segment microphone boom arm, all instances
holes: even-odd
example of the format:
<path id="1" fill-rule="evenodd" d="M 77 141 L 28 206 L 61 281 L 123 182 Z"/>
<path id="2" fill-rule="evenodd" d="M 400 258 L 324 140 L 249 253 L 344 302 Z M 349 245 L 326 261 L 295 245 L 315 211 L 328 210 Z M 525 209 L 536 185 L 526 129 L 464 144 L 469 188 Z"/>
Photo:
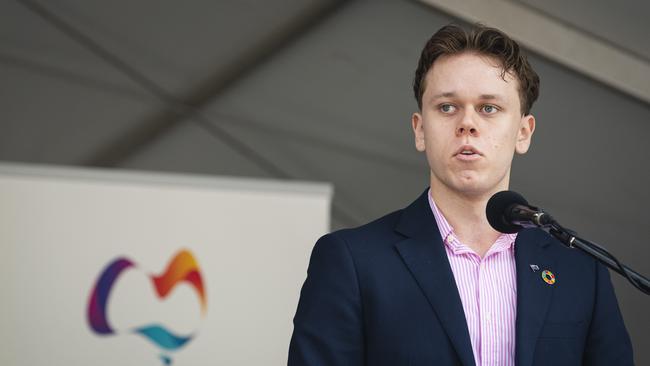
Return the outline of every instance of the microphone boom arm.
<path id="1" fill-rule="evenodd" d="M 647 295 L 650 295 L 650 282 L 647 278 L 623 264 L 603 247 L 597 244 L 577 236 L 576 233 L 563 227 L 553 219 L 553 223 L 545 227 L 542 225 L 538 225 L 547 231 L 553 236 L 569 248 L 577 248 L 590 255 L 611 269 L 623 276 L 635 287 Z"/>
<path id="2" fill-rule="evenodd" d="M 526 199 L 518 193 L 511 191 L 501 191 L 494 194 L 488 201 L 486 207 L 486 215 L 489 223 L 496 230 L 503 233 L 515 233 L 524 228 L 540 228 L 547 232 L 569 248 L 577 248 L 590 255 L 611 269 L 624 276 L 634 286 L 646 295 L 650 295 L 650 281 L 645 277 L 624 265 L 603 247 L 597 244 L 581 238 L 574 231 L 564 228 L 550 215 L 537 207 L 530 205 Z"/>

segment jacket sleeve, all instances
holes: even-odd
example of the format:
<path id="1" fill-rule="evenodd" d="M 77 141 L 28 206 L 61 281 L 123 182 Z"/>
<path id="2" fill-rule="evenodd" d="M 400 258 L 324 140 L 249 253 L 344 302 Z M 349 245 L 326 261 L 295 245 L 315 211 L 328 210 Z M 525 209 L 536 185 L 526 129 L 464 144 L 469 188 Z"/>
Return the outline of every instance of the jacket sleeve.
<path id="1" fill-rule="evenodd" d="M 353 366 L 364 364 L 364 338 L 363 331 L 361 297 L 355 266 L 348 245 L 334 233 L 319 238 L 312 252 L 307 278 L 302 288 L 297 311 L 294 320 L 294 329 L 289 349 L 288 366 L 319 366 L 336 366 L 340 365 Z"/>
<path id="2" fill-rule="evenodd" d="M 595 302 L 583 357 L 584 365 L 594 366 L 617 365 L 621 366 L 634 365 L 631 341 L 624 324 L 611 281 L 608 269 L 600 263 L 596 261 L 596 289 Z"/>

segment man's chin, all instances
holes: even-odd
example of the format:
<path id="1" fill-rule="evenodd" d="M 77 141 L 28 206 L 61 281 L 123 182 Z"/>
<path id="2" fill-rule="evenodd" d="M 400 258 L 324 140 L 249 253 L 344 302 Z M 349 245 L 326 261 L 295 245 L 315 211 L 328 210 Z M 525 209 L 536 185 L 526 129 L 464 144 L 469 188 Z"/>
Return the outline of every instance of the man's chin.
<path id="1" fill-rule="evenodd" d="M 482 184 L 482 182 L 475 180 L 464 180 L 455 183 L 453 188 L 459 195 L 467 197 L 477 198 L 482 197 L 492 192 L 492 188 L 485 184 Z"/>
<path id="2" fill-rule="evenodd" d="M 465 171 L 460 174 L 447 175 L 446 177 L 440 177 L 432 175 L 431 185 L 436 185 L 440 184 L 445 190 L 450 191 L 459 196 L 475 199 L 484 198 L 493 194 L 498 183 L 491 182 L 487 177 L 481 175 L 476 172 L 471 172 Z"/>

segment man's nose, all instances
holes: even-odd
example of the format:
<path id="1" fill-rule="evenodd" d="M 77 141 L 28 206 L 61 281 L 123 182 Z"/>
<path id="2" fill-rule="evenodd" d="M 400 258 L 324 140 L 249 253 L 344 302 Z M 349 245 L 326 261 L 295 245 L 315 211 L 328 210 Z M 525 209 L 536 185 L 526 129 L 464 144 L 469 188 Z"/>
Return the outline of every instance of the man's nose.
<path id="1" fill-rule="evenodd" d="M 474 137 L 478 136 L 479 132 L 477 128 L 477 125 L 475 121 L 476 115 L 473 111 L 473 109 L 468 109 L 466 108 L 456 129 L 456 134 L 459 138 L 464 135 L 469 135 Z"/>

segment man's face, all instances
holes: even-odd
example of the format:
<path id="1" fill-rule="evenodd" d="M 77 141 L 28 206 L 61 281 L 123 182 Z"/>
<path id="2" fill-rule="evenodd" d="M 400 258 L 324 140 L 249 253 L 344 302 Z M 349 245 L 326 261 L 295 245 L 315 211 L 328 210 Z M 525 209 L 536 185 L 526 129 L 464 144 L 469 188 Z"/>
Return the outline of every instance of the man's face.
<path id="1" fill-rule="evenodd" d="M 425 86 L 421 113 L 413 113 L 412 121 L 417 151 L 425 152 L 430 168 L 432 186 L 442 184 L 446 188 L 467 197 L 481 197 L 508 188 L 511 163 L 514 153 L 524 154 L 528 150 L 535 124 L 533 115 L 522 116 L 517 79 L 508 73 L 502 78 L 502 70 L 496 60 L 490 57 L 467 52 L 462 54 L 439 57 L 430 69 L 424 80 Z"/>

